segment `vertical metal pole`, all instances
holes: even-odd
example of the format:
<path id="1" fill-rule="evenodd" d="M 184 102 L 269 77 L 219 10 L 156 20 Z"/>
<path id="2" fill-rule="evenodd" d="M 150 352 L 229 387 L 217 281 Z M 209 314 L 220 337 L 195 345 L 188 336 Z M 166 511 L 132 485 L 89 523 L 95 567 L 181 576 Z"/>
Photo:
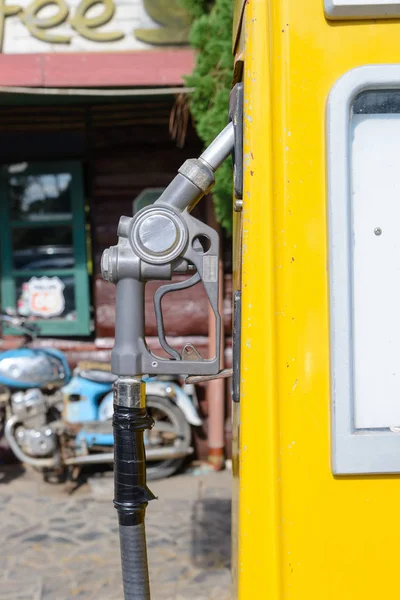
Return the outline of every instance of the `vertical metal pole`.
<path id="1" fill-rule="evenodd" d="M 225 383 L 224 379 L 218 378 L 208 382 L 206 394 L 208 403 L 208 462 L 211 463 L 216 470 L 221 470 L 224 466 L 225 458 L 224 454 L 225 444 Z M 219 283 L 218 298 L 219 310 L 221 317 L 220 369 L 222 370 L 225 364 L 224 357 L 225 346 L 224 331 L 224 309 L 223 305 L 224 295 L 224 280 L 223 263 L 221 259 L 218 266 L 219 270 Z M 216 331 L 216 325 L 215 316 L 209 304 L 208 319 L 209 341 L 209 346 L 211 354 L 216 350 L 214 340 L 217 340 Z M 213 208 L 210 203 L 207 208 L 208 218 L 208 223 L 220 233 L 220 228 L 216 220 Z"/>

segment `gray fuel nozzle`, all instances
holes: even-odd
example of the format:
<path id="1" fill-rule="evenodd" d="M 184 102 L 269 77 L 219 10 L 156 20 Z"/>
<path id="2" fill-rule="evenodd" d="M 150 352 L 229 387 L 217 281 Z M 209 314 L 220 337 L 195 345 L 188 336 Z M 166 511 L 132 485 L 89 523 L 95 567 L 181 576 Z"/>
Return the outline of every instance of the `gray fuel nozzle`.
<path id="1" fill-rule="evenodd" d="M 178 174 L 154 204 L 144 208 L 133 217 L 121 217 L 118 228 L 118 244 L 104 251 L 101 263 L 103 278 L 117 285 L 115 343 L 112 355 L 112 371 L 118 375 L 158 374 L 173 375 L 215 375 L 220 369 L 220 316 L 218 311 L 219 261 L 219 238 L 217 232 L 191 215 L 191 211 L 202 196 L 209 192 L 215 181 L 214 172 L 231 153 L 234 145 L 234 126 L 230 122 L 198 159 L 187 160 L 179 170 Z M 184 348 L 180 353 L 169 345 L 165 336 L 161 304 L 162 298 L 166 293 L 188 288 L 202 281 L 215 316 L 217 336 L 215 358 L 203 359 L 194 347 Z M 148 348 L 145 341 L 144 304 L 144 284 L 150 280 L 171 280 L 174 272 L 192 274 L 189 278 L 177 283 L 164 285 L 155 293 L 154 301 L 159 341 L 169 358 L 156 357 Z"/>

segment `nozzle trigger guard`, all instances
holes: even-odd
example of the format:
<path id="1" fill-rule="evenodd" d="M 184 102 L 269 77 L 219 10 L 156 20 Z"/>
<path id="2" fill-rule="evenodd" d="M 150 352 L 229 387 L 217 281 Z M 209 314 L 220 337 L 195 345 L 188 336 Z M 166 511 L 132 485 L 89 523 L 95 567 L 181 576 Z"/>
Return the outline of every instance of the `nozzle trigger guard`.
<path id="1" fill-rule="evenodd" d="M 158 336 L 161 347 L 175 360 L 180 361 L 182 358 L 178 351 L 172 348 L 166 341 L 164 327 L 161 303 L 162 299 L 167 293 L 186 289 L 195 285 L 201 281 L 200 273 L 196 272 L 193 276 L 186 280 L 173 284 L 164 285 L 157 289 L 154 296 L 154 304 L 156 319 Z"/>

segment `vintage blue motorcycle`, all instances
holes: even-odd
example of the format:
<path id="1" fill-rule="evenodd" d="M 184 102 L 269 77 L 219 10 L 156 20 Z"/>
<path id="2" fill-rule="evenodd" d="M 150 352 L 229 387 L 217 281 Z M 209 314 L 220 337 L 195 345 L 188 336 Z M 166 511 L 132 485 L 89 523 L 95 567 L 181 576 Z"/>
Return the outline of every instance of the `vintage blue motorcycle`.
<path id="1" fill-rule="evenodd" d="M 46 478 L 50 480 L 68 471 L 77 473 L 82 466 L 90 464 L 104 464 L 113 462 L 113 437 L 112 428 L 113 400 L 112 387 L 115 377 L 108 371 L 100 369 L 76 369 L 72 374 L 64 354 L 60 350 L 30 348 L 29 344 L 37 334 L 36 327 L 21 317 L 0 315 L 1 321 L 24 334 L 24 346 L 0 353 L 0 413 L 4 426 L 4 435 L 12 451 L 21 462 L 40 469 Z M 193 385 L 179 385 L 176 381 L 148 378 L 146 382 L 146 402 L 148 410 L 155 423 L 145 440 L 148 479 L 157 479 L 171 475 L 179 469 L 187 456 L 194 452 L 191 446 L 192 428 L 203 424 L 197 409 L 196 391 Z"/>

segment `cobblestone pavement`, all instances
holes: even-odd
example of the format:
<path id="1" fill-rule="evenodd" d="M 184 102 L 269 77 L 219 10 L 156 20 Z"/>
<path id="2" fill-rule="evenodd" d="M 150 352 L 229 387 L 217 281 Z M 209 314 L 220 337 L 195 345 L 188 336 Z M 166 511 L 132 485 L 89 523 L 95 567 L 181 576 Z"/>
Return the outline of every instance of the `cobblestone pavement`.
<path id="1" fill-rule="evenodd" d="M 66 494 L 64 487 L 43 483 L 39 474 L 16 466 L 0 469 L 0 600 L 69 600 L 77 598 L 88 600 L 122 600 L 118 537 L 116 512 L 112 506 L 112 479 L 108 477 L 95 478 L 71 495 Z M 151 483 L 151 489 L 160 498 L 149 505 L 146 519 L 152 591 L 152 600 L 230 600 L 230 472 L 198 476 L 182 475 L 161 481 Z"/>

